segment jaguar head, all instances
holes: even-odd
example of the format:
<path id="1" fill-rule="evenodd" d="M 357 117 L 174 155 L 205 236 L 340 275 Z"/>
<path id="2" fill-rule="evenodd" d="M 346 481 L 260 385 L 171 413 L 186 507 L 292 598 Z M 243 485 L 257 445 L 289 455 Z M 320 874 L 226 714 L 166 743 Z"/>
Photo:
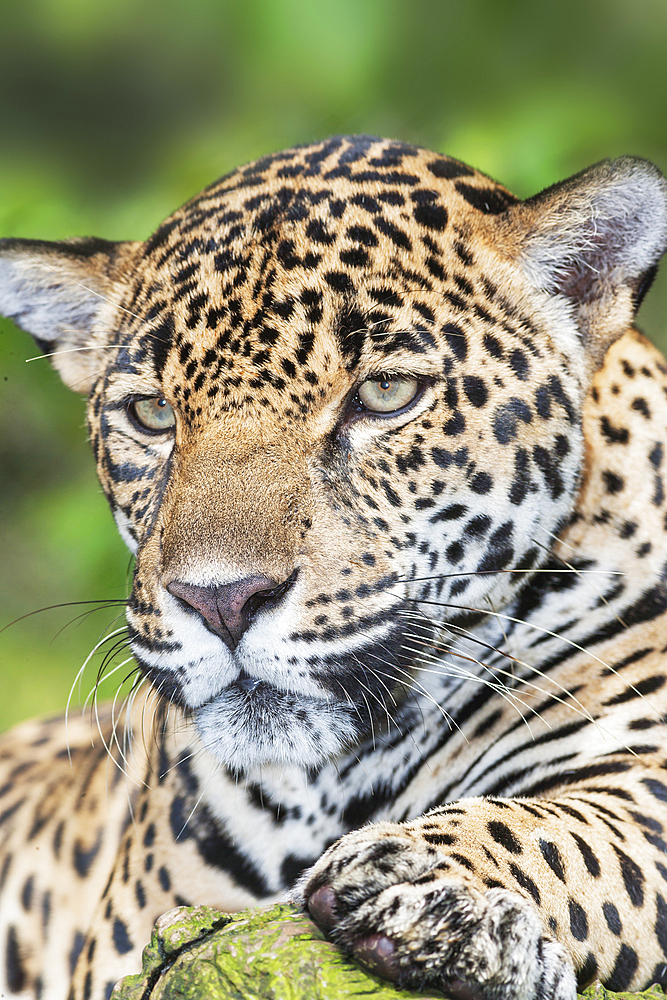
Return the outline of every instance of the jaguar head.
<path id="1" fill-rule="evenodd" d="M 85 239 L 53 243 L 11 239 L 0 242 L 0 310 L 35 337 L 72 389 L 89 394 L 89 430 L 100 479 L 122 535 L 137 557 L 127 614 L 133 652 L 158 692 L 188 711 L 209 754 L 237 771 L 274 761 L 312 768 L 394 723 L 407 703 L 432 689 L 433 664 L 457 655 L 441 637 L 471 626 L 491 609 L 504 608 L 543 563 L 576 498 L 584 454 L 580 414 L 589 380 L 609 344 L 626 329 L 667 241 L 666 186 L 655 167 L 630 157 L 601 164 L 525 202 L 464 164 L 415 147 L 363 137 L 344 137 L 266 157 L 221 179 L 169 218 L 145 244 Z"/>

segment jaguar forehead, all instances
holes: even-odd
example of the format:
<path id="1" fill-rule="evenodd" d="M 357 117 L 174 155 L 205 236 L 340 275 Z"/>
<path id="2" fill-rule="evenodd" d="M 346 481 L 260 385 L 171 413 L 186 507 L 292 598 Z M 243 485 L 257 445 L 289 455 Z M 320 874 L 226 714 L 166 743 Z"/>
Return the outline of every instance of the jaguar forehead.
<path id="1" fill-rule="evenodd" d="M 341 137 L 329 142 L 268 157 L 223 178 L 169 218 L 145 246 L 129 307 L 144 314 L 149 324 L 148 347 L 160 379 L 169 353 L 185 330 L 220 329 L 237 351 L 260 353 L 286 337 L 276 319 L 299 325 L 298 343 L 290 343 L 292 365 L 305 365 L 313 348 L 313 328 L 322 320 L 325 297 L 336 299 L 337 317 L 330 323 L 348 367 L 357 364 L 368 331 L 379 336 L 400 310 L 399 284 L 417 294 L 438 285 L 444 275 L 442 256 L 448 250 L 463 268 L 471 255 L 457 219 L 473 206 L 482 212 L 501 211 L 515 200 L 504 188 L 457 162 L 406 144 L 361 137 Z M 430 278 L 414 270 L 414 256 L 429 260 Z M 430 310 L 426 307 L 410 323 L 428 330 Z M 359 285 L 364 283 L 367 301 L 359 303 Z M 422 237 L 414 238 L 415 222 Z"/>

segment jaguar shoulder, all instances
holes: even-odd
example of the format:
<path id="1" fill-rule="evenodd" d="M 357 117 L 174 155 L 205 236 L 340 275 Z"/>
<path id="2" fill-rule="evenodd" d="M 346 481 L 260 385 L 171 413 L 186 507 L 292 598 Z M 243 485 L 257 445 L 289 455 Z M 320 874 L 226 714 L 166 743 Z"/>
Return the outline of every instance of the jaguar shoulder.
<path id="1" fill-rule="evenodd" d="M 127 608 L 127 645 L 137 659 L 139 691 L 121 712 L 103 714 L 94 746 L 83 721 L 27 723 L 2 738 L 0 905 L 7 995 L 106 999 L 120 975 L 134 971 L 156 916 L 180 902 L 209 903 L 230 911 L 292 894 L 342 947 L 396 982 L 484 1000 L 564 999 L 597 976 L 617 990 L 667 980 L 666 519 L 663 472 L 667 427 L 667 365 L 631 323 L 667 243 L 667 185 L 657 169 L 632 157 L 602 163 L 521 203 L 499 184 L 457 161 L 409 145 L 364 137 L 341 137 L 264 158 L 221 179 L 173 215 L 144 243 L 0 241 L 0 311 L 33 335 L 71 387 L 89 395 L 89 429 L 101 483 L 137 564 Z"/>

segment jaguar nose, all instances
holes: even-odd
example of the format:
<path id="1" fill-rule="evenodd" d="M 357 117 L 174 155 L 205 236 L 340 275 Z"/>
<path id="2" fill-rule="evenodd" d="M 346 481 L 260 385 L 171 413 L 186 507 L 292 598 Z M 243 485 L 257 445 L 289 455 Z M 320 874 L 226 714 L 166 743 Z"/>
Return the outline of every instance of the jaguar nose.
<path id="1" fill-rule="evenodd" d="M 222 639 L 230 650 L 234 650 L 243 635 L 250 625 L 256 613 L 260 609 L 277 605 L 295 581 L 297 574 L 296 569 L 289 578 L 281 582 L 264 575 L 254 575 L 225 584 L 202 587 L 176 580 L 169 583 L 165 589 L 184 604 L 198 613 L 208 628 Z"/>

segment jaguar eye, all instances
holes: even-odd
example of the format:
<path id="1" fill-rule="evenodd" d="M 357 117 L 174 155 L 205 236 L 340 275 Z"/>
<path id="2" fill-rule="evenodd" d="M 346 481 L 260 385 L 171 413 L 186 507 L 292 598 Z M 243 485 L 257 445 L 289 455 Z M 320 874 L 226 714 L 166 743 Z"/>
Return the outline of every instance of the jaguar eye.
<path id="1" fill-rule="evenodd" d="M 420 390 L 420 383 L 414 378 L 381 374 L 381 376 L 369 379 L 360 386 L 357 395 L 360 402 L 368 410 L 375 413 L 389 414 L 401 410 L 414 400 Z"/>
<path id="2" fill-rule="evenodd" d="M 141 428 L 156 433 L 167 432 L 175 426 L 175 416 L 171 405 L 162 397 L 148 397 L 150 398 L 137 399 L 130 403 L 128 410 L 133 419 Z"/>

